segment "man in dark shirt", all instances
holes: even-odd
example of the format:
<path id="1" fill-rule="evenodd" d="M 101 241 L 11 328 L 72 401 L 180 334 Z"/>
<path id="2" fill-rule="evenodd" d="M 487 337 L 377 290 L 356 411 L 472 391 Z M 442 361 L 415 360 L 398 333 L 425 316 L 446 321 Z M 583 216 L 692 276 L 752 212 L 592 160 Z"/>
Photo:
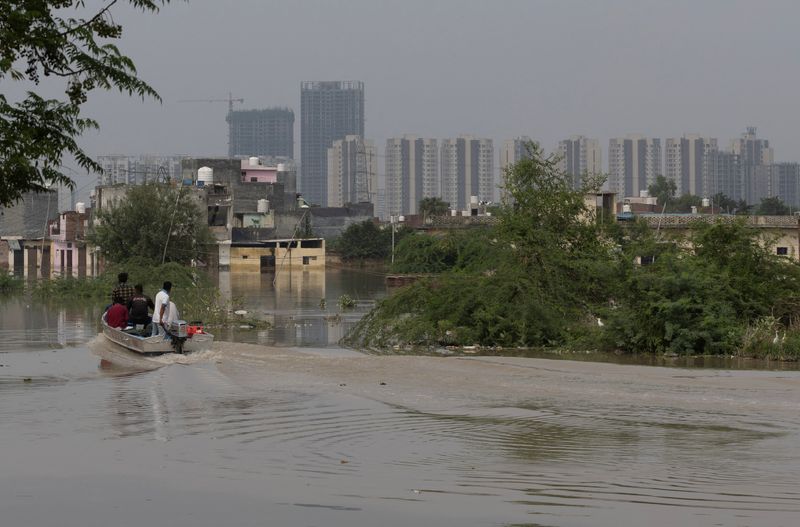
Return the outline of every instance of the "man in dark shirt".
<path id="1" fill-rule="evenodd" d="M 125 307 L 135 294 L 134 288 L 127 284 L 128 276 L 127 272 L 123 272 L 118 275 L 119 283 L 113 288 L 111 296 L 112 304 L 119 302 Z"/>
<path id="2" fill-rule="evenodd" d="M 151 318 L 148 314 L 148 308 L 154 309 L 154 303 L 149 297 L 143 294 L 143 287 L 140 283 L 134 286 L 135 293 L 127 305 L 131 324 L 135 325 L 140 324 L 145 325 L 151 322 Z"/>
<path id="3" fill-rule="evenodd" d="M 106 317 L 106 322 L 111 327 L 123 329 L 127 326 L 128 320 L 128 311 L 124 304 L 117 302 L 108 310 Z"/>

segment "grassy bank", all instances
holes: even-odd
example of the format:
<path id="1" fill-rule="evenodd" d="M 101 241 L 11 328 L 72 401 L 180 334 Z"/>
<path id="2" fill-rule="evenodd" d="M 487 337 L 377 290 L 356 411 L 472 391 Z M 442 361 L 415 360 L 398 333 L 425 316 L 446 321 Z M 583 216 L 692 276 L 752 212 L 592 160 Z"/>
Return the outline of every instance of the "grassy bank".
<path id="1" fill-rule="evenodd" d="M 247 324 L 256 327 L 268 327 L 268 322 L 234 315 L 233 311 L 239 308 L 234 302 L 225 301 L 211 278 L 204 271 L 174 263 L 168 263 L 156 266 L 150 265 L 146 262 L 133 260 L 124 264 L 111 265 L 103 274 L 97 277 L 82 278 L 60 277 L 28 283 L 26 290 L 32 297 L 43 301 L 60 302 L 75 302 L 76 300 L 101 304 L 111 303 L 111 291 L 116 284 L 118 272 L 128 272 L 130 285 L 142 284 L 145 294 L 153 298 L 161 288 L 164 281 L 172 281 L 171 298 L 178 308 L 182 318 L 186 320 L 198 320 L 211 327 Z M 21 280 L 18 292 L 23 290 Z"/>

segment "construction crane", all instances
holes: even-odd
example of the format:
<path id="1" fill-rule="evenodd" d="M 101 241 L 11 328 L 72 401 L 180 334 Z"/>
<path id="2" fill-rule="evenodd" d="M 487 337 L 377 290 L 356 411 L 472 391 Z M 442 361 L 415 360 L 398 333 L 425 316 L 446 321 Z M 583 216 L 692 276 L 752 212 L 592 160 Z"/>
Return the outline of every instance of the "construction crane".
<path id="1" fill-rule="evenodd" d="M 226 122 L 230 123 L 231 121 L 234 101 L 241 104 L 245 103 L 243 98 L 234 98 L 230 91 L 227 99 L 187 99 L 176 101 L 180 103 L 196 103 L 201 102 L 205 103 L 228 102 L 228 113 L 226 117 Z M 230 137 L 231 133 L 229 128 L 228 147 L 229 153 L 231 150 L 231 144 L 232 138 Z"/>
<path id="2" fill-rule="evenodd" d="M 177 101 L 180 103 L 188 103 L 203 102 L 207 103 L 224 102 L 228 102 L 228 116 L 229 118 L 233 111 L 233 103 L 236 102 L 241 104 L 245 103 L 243 98 L 234 98 L 230 92 L 227 99 L 186 99 Z"/>

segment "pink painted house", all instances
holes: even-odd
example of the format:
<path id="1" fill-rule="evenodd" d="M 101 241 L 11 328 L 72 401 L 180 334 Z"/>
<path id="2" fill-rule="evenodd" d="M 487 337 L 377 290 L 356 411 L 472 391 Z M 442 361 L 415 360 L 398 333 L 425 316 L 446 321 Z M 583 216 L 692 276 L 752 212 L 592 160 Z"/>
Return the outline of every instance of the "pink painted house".
<path id="1" fill-rule="evenodd" d="M 269 183 L 276 183 L 277 181 L 278 166 L 268 166 L 260 164 L 260 159 L 256 157 L 252 157 L 241 161 L 242 181 L 244 183 L 248 182 Z"/>

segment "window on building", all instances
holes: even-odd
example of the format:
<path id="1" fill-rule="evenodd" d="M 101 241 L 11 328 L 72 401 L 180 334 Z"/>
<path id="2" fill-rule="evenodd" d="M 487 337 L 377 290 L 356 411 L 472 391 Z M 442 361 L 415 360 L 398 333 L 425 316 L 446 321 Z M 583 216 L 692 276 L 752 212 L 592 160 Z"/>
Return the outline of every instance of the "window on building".
<path id="1" fill-rule="evenodd" d="M 776 249 L 776 253 L 777 255 L 788 256 L 789 252 L 788 251 L 788 247 L 777 247 Z"/>
<path id="2" fill-rule="evenodd" d="M 308 256 L 304 256 L 303 255 L 302 260 L 303 265 L 308 265 L 310 262 L 310 257 Z"/>
<path id="3" fill-rule="evenodd" d="M 248 259 L 248 255 L 242 255 L 242 259 Z"/>

